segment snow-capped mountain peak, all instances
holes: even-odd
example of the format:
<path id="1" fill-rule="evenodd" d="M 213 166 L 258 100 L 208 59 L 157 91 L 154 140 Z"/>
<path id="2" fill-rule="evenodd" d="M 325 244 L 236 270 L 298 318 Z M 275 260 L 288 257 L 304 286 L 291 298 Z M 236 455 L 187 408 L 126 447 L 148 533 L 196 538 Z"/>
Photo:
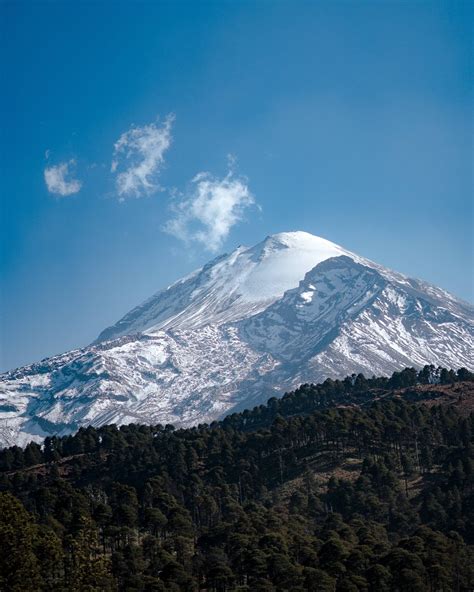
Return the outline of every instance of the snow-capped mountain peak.
<path id="1" fill-rule="evenodd" d="M 356 255 L 329 241 L 302 231 L 273 234 L 253 247 L 239 247 L 229 254 L 220 256 L 185 278 L 160 291 L 126 315 L 114 325 L 104 330 L 98 337 L 98 342 L 144 331 L 153 332 L 161 329 L 178 328 L 184 329 L 197 328 L 211 323 L 216 324 L 238 320 L 260 312 L 283 295 L 286 290 L 296 287 L 305 273 L 326 259 L 344 254 L 359 259 Z"/>
<path id="2" fill-rule="evenodd" d="M 154 295 L 101 334 L 97 343 L 0 375 L 0 446 L 42 439 L 45 435 L 73 432 L 81 426 L 111 423 L 172 423 L 185 426 L 215 420 L 230 412 L 262 403 L 271 396 L 280 395 L 304 382 L 342 377 L 355 372 L 387 374 L 409 365 L 435 364 L 474 369 L 474 308 L 443 290 L 384 268 L 324 239 L 302 232 L 273 234 L 253 247 L 238 247 Z"/>

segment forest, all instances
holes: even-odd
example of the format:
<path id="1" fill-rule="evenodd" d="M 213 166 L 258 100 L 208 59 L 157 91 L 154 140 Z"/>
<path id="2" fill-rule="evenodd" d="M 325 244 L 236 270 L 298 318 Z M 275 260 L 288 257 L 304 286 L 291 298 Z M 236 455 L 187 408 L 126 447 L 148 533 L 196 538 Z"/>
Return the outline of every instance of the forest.
<path id="1" fill-rule="evenodd" d="M 15 446 L 0 451 L 0 592 L 70 591 L 75 592 L 389 592 L 467 592 L 474 588 L 474 466 L 473 449 L 474 415 L 471 411 L 474 375 L 465 369 L 455 371 L 427 366 L 421 370 L 409 368 L 388 377 L 366 378 L 361 374 L 316 385 L 309 384 L 254 409 L 230 415 L 220 422 L 179 430 L 170 425 L 136 425 L 81 428 L 75 435 L 47 437 L 43 444 L 31 443 L 23 449 Z"/>

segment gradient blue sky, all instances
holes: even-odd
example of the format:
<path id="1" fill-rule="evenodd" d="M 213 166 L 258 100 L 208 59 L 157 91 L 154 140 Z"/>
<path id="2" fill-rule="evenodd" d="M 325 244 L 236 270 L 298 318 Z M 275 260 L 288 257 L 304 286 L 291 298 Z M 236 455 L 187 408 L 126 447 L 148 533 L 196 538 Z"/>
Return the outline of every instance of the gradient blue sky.
<path id="1" fill-rule="evenodd" d="M 105 327 L 148 296 L 215 256 L 198 243 L 185 243 L 161 230 L 170 216 L 170 187 L 186 193 L 195 174 L 206 170 L 221 179 L 227 172 L 227 154 L 237 157 L 237 167 L 260 208 L 249 206 L 223 242 L 222 251 L 257 242 L 270 233 L 300 229 L 315 233 L 401 272 L 428 280 L 468 300 L 473 300 L 472 92 L 470 59 L 473 13 L 471 2 L 225 2 L 119 3 L 105 2 L 13 2 L 1 4 L 3 89 L 1 98 L 2 194 L 1 262 L 2 316 L 2 369 L 10 368 L 89 343 Z M 158 180 L 163 189 L 147 196 L 119 201 L 110 168 L 115 141 L 133 125 L 143 126 L 174 112 L 172 141 Z M 83 186 L 79 192 L 62 198 L 48 192 L 44 178 L 45 167 L 76 159 L 75 171 Z"/>

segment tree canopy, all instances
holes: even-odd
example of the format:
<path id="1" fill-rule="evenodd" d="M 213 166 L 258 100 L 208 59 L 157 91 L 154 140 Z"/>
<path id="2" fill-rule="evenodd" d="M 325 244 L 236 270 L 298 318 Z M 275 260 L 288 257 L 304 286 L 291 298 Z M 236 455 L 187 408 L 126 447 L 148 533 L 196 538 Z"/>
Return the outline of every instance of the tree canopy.
<path id="1" fill-rule="evenodd" d="M 415 385 L 441 383 L 458 385 L 460 397 L 473 374 L 430 368 L 419 372 L 408 369 L 389 378 L 354 376 L 320 385 L 305 385 L 279 400 L 271 399 L 268 404 L 227 418 L 221 422 L 187 429 L 138 425 L 81 428 L 75 435 L 47 437 L 44 443 L 0 450 L 0 591 L 26 591 L 247 592 L 323 591 L 466 592 L 474 587 L 474 502 L 473 415 L 462 413 L 453 405 L 423 405 Z"/>

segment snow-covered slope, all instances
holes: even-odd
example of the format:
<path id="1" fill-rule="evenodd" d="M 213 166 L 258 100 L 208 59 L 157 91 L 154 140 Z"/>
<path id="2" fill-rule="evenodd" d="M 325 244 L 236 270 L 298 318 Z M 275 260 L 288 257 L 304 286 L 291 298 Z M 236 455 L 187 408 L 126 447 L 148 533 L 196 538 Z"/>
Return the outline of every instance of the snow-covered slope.
<path id="1" fill-rule="evenodd" d="M 274 368 L 276 361 L 269 356 L 253 350 L 240 340 L 236 327 L 209 325 L 199 330 L 158 331 L 154 336 L 141 334 L 131 339 L 126 337 L 67 353 L 3 375 L 0 393 L 0 444 L 22 443 L 53 433 L 66 433 L 87 424 L 100 425 L 111 423 L 176 423 L 182 425 L 190 425 L 218 417 L 244 397 L 246 380 L 258 385 L 262 376 Z"/>
<path id="2" fill-rule="evenodd" d="M 241 337 L 257 351 L 264 351 L 281 362 L 276 368 L 275 378 L 270 372 L 265 378 L 266 382 L 274 383 L 287 390 L 305 382 L 315 382 L 361 372 L 368 376 L 386 374 L 407 366 L 422 366 L 430 363 L 451 368 L 474 368 L 474 310 L 469 304 L 455 299 L 443 291 L 416 280 L 409 280 L 393 273 L 358 263 L 345 255 L 323 262 L 308 273 L 297 288 L 289 291 L 280 299 L 260 314 L 239 323 Z"/>
<path id="3" fill-rule="evenodd" d="M 315 382 L 328 377 L 341 377 L 353 372 L 388 373 L 408 365 L 422 366 L 427 363 L 474 369 L 474 308 L 442 290 L 381 267 L 323 239 L 299 232 L 271 236 L 251 249 L 241 247 L 211 263 L 148 300 L 104 332 L 93 345 L 0 375 L 0 445 L 21 444 L 55 433 L 68 433 L 83 425 L 113 423 L 173 423 L 186 426 L 219 418 L 229 412 L 258 404 L 303 382 Z"/>

